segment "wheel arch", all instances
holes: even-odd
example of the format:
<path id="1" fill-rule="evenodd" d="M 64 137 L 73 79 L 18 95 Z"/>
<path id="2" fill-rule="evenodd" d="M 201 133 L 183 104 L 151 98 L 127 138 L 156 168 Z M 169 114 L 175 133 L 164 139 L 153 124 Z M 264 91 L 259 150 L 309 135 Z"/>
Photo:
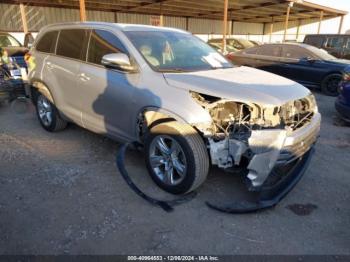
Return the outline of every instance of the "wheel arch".
<path id="1" fill-rule="evenodd" d="M 144 134 L 153 126 L 160 123 L 172 121 L 176 121 L 183 124 L 187 124 L 190 125 L 186 120 L 177 114 L 169 110 L 163 108 L 155 107 L 144 107 L 139 111 L 138 116 L 136 122 L 137 135 L 139 140 L 142 141 L 143 139 Z"/>
<path id="2" fill-rule="evenodd" d="M 30 96 L 34 104 L 36 102 L 35 91 L 36 91 L 42 94 L 53 104 L 55 104 L 55 100 L 51 91 L 46 83 L 39 79 L 32 79 L 31 84 L 30 92 Z"/>

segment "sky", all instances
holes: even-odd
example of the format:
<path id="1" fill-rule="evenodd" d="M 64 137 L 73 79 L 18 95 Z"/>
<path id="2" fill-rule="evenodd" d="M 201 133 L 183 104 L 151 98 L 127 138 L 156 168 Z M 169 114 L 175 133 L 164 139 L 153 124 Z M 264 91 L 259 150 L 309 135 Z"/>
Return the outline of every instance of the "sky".
<path id="1" fill-rule="evenodd" d="M 347 11 L 350 13 L 350 0 L 307 0 L 308 2 L 312 2 L 317 4 L 324 5 L 330 7 Z M 347 15 L 345 18 L 343 26 L 343 33 L 348 30 L 350 30 L 350 15 Z"/>

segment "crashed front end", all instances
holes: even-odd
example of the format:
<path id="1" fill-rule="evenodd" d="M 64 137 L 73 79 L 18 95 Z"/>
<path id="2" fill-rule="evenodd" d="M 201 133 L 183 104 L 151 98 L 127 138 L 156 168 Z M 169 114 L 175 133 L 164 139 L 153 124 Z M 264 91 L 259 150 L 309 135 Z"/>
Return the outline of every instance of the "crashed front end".
<path id="1" fill-rule="evenodd" d="M 228 100 L 192 92 L 192 96 L 202 107 L 208 111 L 212 119 L 211 126 L 199 127 L 207 141 L 212 164 L 224 169 L 243 172 L 246 176 L 249 191 L 264 191 L 268 188 L 271 189 L 284 183 L 280 181 L 287 181 L 289 176 L 295 176 L 274 194 L 279 198 L 278 194 L 282 194 L 291 184 L 296 182 L 305 170 L 306 163 L 311 154 L 312 149 L 317 139 L 320 127 L 321 117 L 318 111 L 314 96 L 310 94 L 304 98 L 291 101 L 281 106 L 264 105 Z"/>

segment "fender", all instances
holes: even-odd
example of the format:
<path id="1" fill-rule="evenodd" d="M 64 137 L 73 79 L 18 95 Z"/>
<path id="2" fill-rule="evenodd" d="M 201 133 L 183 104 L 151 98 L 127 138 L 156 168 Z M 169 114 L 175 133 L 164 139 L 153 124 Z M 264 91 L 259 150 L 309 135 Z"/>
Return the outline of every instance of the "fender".
<path id="1" fill-rule="evenodd" d="M 135 129 L 137 133 L 136 135 L 139 141 L 142 141 L 141 137 L 145 132 L 151 125 L 153 123 L 161 119 L 167 120 L 172 121 L 170 120 L 175 120 L 183 124 L 189 124 L 188 122 L 181 117 L 175 113 L 169 110 L 163 108 L 153 107 L 144 107 L 138 112 L 137 117 L 134 126 L 137 128 Z"/>
<path id="2" fill-rule="evenodd" d="M 42 94 L 53 104 L 55 104 L 53 95 L 49 88 L 42 80 L 38 79 L 35 78 L 34 80 L 33 78 L 30 84 L 32 88 L 31 87 L 30 97 L 32 100 L 32 102 L 34 98 L 33 95 L 32 90 L 33 86 L 35 88 Z"/>

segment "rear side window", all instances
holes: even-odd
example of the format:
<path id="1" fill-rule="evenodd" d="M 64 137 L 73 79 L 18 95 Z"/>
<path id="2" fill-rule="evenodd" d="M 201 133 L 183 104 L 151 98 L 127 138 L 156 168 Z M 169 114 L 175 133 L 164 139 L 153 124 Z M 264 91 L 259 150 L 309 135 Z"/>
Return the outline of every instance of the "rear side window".
<path id="1" fill-rule="evenodd" d="M 280 55 L 281 50 L 280 46 L 276 45 L 267 45 L 263 46 L 262 45 L 259 49 L 258 47 L 257 54 L 259 55 L 268 56 L 279 57 Z"/>
<path id="2" fill-rule="evenodd" d="M 325 38 L 321 36 L 307 36 L 304 42 L 304 43 L 320 48 L 324 45 L 323 44 Z"/>
<path id="3" fill-rule="evenodd" d="M 310 57 L 311 59 L 311 54 L 304 49 L 299 47 L 289 46 L 284 46 L 282 52 L 282 57 L 292 59 L 297 59 L 306 58 Z"/>
<path id="4" fill-rule="evenodd" d="M 258 48 L 251 48 L 244 50 L 244 53 L 247 54 L 253 54 L 251 55 L 256 54 L 257 54 L 257 52 Z"/>
<path id="5" fill-rule="evenodd" d="M 58 55 L 64 56 L 70 58 L 77 59 L 81 59 L 82 53 L 83 55 L 84 44 L 85 38 L 86 40 L 87 31 L 82 29 L 72 29 L 68 30 L 61 30 L 58 41 L 56 53 Z"/>
<path id="6" fill-rule="evenodd" d="M 91 63 L 97 64 L 101 64 L 102 57 L 107 54 L 118 53 L 127 53 L 126 49 L 119 39 L 113 33 L 103 30 L 92 30 L 89 45 L 88 53 L 88 57 L 87 61 Z"/>
<path id="7" fill-rule="evenodd" d="M 328 39 L 326 45 L 327 48 L 342 48 L 344 45 L 344 40 L 346 40 L 342 37 L 331 37 L 329 38 Z"/>
<path id="8" fill-rule="evenodd" d="M 58 31 L 52 31 L 44 34 L 44 35 L 39 41 L 36 47 L 36 50 L 41 52 L 50 53 L 54 53 L 55 51 L 56 42 L 58 34 Z"/>

